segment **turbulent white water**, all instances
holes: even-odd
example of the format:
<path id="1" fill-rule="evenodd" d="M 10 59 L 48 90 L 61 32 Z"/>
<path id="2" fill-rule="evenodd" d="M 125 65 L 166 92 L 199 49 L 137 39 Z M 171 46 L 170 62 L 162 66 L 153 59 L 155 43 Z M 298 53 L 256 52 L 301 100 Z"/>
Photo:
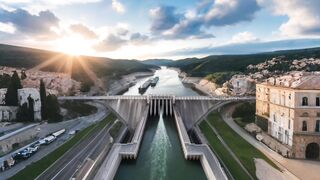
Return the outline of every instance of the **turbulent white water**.
<path id="1" fill-rule="evenodd" d="M 152 159 L 151 162 L 151 180 L 156 180 L 161 179 L 159 180 L 165 179 L 166 175 L 167 167 L 167 158 L 168 151 L 171 147 L 170 141 L 167 132 L 163 119 L 162 112 L 161 113 L 157 126 L 154 138 L 153 138 L 150 151 Z"/>

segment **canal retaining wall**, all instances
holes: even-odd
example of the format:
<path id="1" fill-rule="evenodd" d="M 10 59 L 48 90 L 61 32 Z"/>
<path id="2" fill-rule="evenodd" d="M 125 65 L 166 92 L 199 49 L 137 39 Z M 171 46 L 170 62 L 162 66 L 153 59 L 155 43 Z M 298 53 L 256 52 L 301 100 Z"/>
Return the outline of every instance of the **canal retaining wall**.
<path id="1" fill-rule="evenodd" d="M 147 107 L 142 114 L 141 119 L 138 124 L 135 131 L 133 136 L 131 142 L 126 144 L 115 143 L 109 153 L 107 157 L 101 166 L 96 175 L 94 178 L 96 180 L 109 180 L 113 179 L 121 162 L 122 159 L 136 159 L 138 154 L 144 131 L 146 123 L 147 120 L 149 107 L 147 105 Z"/>
<path id="2" fill-rule="evenodd" d="M 174 109 L 174 115 L 177 128 L 184 155 L 187 160 L 197 160 L 199 159 L 202 165 L 204 171 L 208 179 L 213 180 L 226 180 L 228 179 L 219 162 L 215 155 L 213 154 L 208 145 L 204 144 L 192 144 L 188 135 L 181 116 L 179 111 L 177 111 L 175 107 Z"/>

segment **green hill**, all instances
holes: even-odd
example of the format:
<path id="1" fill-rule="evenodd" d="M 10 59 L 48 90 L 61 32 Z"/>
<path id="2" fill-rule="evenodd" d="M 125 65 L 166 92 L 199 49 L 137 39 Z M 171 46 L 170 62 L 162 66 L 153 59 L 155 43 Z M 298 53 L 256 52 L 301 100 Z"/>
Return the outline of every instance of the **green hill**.
<path id="1" fill-rule="evenodd" d="M 314 57 L 320 57 L 320 47 L 315 48 L 292 50 L 287 50 L 270 52 L 254 54 L 240 55 L 216 55 L 208 56 L 204 58 L 190 58 L 178 60 L 171 63 L 170 66 L 179 68 L 183 71 L 187 73 L 192 76 L 196 76 L 203 77 L 209 74 L 220 72 L 245 72 L 248 65 L 252 64 L 254 65 L 263 62 L 272 58 L 280 56 L 284 56 L 284 59 L 289 60 Z"/>
<path id="2" fill-rule="evenodd" d="M 88 69 L 94 73 L 99 77 L 109 76 L 108 77 L 116 78 L 122 75 L 131 73 L 136 72 L 145 71 L 149 71 L 153 68 L 158 68 L 157 66 L 153 65 L 144 64 L 139 61 L 135 60 L 129 60 L 113 59 L 101 57 L 79 56 L 72 56 L 66 55 L 62 53 L 37 49 L 22 47 L 0 44 L 0 66 L 5 66 L 23 68 L 29 69 L 37 67 L 40 69 L 38 70 L 57 72 L 71 72 L 73 78 L 82 82 L 86 82 L 90 81 L 87 75 Z"/>

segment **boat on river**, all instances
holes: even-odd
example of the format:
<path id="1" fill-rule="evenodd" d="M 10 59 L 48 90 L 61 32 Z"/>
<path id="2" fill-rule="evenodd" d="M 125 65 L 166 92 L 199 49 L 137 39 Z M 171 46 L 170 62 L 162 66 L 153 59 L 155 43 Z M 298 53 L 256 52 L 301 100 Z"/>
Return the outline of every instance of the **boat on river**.
<path id="1" fill-rule="evenodd" d="M 159 79 L 158 75 L 157 77 L 153 78 L 151 82 L 151 86 L 153 87 L 156 86 L 157 82 L 158 84 Z"/>
<path id="2" fill-rule="evenodd" d="M 148 88 L 150 86 L 153 79 L 149 78 L 151 79 L 149 79 L 141 85 L 138 89 L 140 94 L 143 94 Z"/>

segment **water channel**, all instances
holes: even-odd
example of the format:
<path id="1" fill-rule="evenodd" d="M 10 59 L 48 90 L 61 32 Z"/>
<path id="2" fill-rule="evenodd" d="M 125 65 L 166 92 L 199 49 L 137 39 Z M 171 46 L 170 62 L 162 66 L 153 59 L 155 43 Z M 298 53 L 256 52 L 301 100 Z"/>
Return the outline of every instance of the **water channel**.
<path id="1" fill-rule="evenodd" d="M 163 117 L 161 114 L 160 116 L 148 118 L 139 154 L 136 160 L 124 160 L 122 161 L 115 177 L 115 179 L 120 180 L 167 180 L 171 179 L 174 180 L 191 180 L 198 179 L 196 180 L 206 179 L 206 177 L 199 161 L 195 161 L 185 160 L 181 147 L 181 146 L 174 120 L 172 117 Z M 160 80 L 155 87 L 150 87 L 144 94 L 163 94 L 185 96 L 191 96 L 198 95 L 196 92 L 183 85 L 178 76 L 178 73 L 174 70 L 163 67 L 161 69 L 156 71 L 154 76 L 159 76 Z M 140 80 L 137 84 L 129 89 L 124 95 L 139 95 L 138 88 L 147 78 Z"/>

